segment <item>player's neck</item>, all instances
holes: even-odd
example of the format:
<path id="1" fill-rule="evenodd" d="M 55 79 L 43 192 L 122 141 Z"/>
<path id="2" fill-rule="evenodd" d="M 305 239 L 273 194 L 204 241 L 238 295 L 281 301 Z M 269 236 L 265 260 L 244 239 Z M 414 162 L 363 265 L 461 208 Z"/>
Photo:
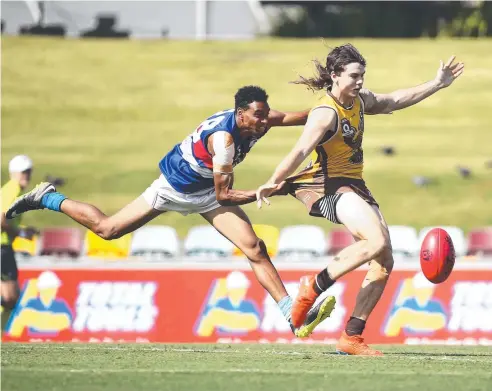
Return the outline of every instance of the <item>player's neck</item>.
<path id="1" fill-rule="evenodd" d="M 346 108 L 348 108 L 352 106 L 354 102 L 354 98 L 343 94 L 342 95 L 341 91 L 334 86 L 331 91 L 327 91 L 328 95 L 332 96 L 337 102 L 337 103 Z"/>

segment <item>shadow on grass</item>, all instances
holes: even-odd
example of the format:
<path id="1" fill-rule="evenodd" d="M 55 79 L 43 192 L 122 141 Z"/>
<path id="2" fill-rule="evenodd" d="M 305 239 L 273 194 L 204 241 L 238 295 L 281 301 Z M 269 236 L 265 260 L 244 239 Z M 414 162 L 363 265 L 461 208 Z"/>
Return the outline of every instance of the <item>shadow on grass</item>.
<path id="1" fill-rule="evenodd" d="M 482 357 L 480 356 L 487 357 L 492 357 L 492 353 L 441 353 L 435 352 L 437 353 L 419 352 L 389 352 L 383 354 L 391 356 L 393 355 L 396 356 L 412 356 L 445 357 Z"/>
<path id="2" fill-rule="evenodd" d="M 383 350 L 384 356 L 411 356 L 434 357 L 492 357 L 492 353 L 441 353 L 435 352 L 437 353 L 419 352 L 384 352 Z M 336 352 L 322 352 L 321 355 L 334 356 L 339 356 L 343 357 L 348 355 L 343 355 Z"/>

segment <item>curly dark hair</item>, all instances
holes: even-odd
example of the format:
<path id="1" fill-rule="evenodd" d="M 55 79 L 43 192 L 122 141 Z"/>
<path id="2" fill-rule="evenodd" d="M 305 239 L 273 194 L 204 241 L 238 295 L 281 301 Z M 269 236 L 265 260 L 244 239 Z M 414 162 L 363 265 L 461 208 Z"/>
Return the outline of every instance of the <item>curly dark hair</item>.
<path id="1" fill-rule="evenodd" d="M 236 113 L 239 108 L 247 110 L 249 106 L 248 105 L 253 102 L 263 102 L 267 104 L 268 96 L 265 90 L 258 86 L 249 85 L 251 86 L 245 86 L 241 88 L 236 92 L 235 97 L 235 109 Z"/>
<path id="2" fill-rule="evenodd" d="M 366 60 L 354 46 L 350 44 L 344 44 L 331 50 L 326 59 L 326 64 L 325 68 L 318 60 L 312 60 L 316 68 L 317 74 L 315 77 L 307 78 L 300 76 L 300 79 L 293 82 L 295 84 L 303 84 L 313 91 L 325 89 L 331 91 L 333 84 L 330 74 L 334 72 L 338 75 L 343 71 L 345 66 L 351 63 L 358 63 L 366 67 Z"/>

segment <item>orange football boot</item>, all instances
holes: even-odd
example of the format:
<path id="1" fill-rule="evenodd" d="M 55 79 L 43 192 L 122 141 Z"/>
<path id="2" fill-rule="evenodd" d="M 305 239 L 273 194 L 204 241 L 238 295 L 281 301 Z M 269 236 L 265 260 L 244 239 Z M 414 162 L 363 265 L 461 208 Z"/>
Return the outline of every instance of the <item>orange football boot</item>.
<path id="1" fill-rule="evenodd" d="M 365 343 L 363 338 L 360 335 L 348 336 L 344 330 L 342 335 L 336 346 L 336 350 L 338 354 L 347 355 L 377 356 L 383 356 L 383 353 L 377 350 L 371 348 Z"/>
<path id="2" fill-rule="evenodd" d="M 302 326 L 304 322 L 309 311 L 315 302 L 319 295 L 314 291 L 313 285 L 315 282 L 315 276 L 303 276 L 300 280 L 300 285 L 298 294 L 292 305 L 291 316 L 291 321 L 294 327 L 298 328 Z"/>

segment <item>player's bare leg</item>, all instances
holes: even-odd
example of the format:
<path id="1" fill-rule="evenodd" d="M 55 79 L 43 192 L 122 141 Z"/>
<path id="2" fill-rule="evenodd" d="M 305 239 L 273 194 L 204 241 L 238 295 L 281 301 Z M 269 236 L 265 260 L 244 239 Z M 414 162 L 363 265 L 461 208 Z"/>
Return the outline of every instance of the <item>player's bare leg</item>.
<path id="1" fill-rule="evenodd" d="M 387 244 L 379 255 L 369 262 L 369 268 L 356 299 L 355 308 L 337 345 L 337 351 L 342 354 L 369 355 L 383 355 L 379 351 L 372 349 L 364 343 L 362 336 L 366 322 L 381 297 L 393 267 L 393 258 L 388 229 L 385 221 L 379 210 L 376 206 L 372 206 L 375 216 L 377 216 L 379 221 L 379 229 L 383 235 Z M 374 229 L 379 230 L 377 226 L 368 227 L 361 232 L 363 232 L 369 229 Z M 355 235 L 356 240 L 364 240 L 362 235 Z M 346 226 L 350 229 L 350 222 Z"/>
<path id="2" fill-rule="evenodd" d="M 386 251 L 391 250 L 389 235 L 386 224 L 380 213 L 376 213 L 370 205 L 354 192 L 347 192 L 342 195 L 337 205 L 337 217 L 358 241 L 344 249 L 334 257 L 335 262 L 331 263 L 327 268 L 330 277 L 335 280 L 373 259 L 377 259 Z"/>
<path id="3" fill-rule="evenodd" d="M 134 231 L 152 220 L 156 217 L 163 213 L 151 207 L 141 195 L 112 216 L 106 216 L 103 212 L 93 205 L 69 199 L 64 200 L 60 207 L 62 212 L 80 224 L 84 226 L 102 238 L 107 240 L 116 239 L 126 234 Z"/>
<path id="4" fill-rule="evenodd" d="M 286 320 L 290 322 L 292 302 L 278 273 L 271 261 L 267 252 L 266 245 L 255 233 L 249 219 L 243 210 L 238 206 L 222 206 L 214 210 L 201 215 L 225 237 L 238 247 L 247 257 L 258 281 L 268 292 L 277 303 Z M 301 323 L 294 332 L 298 337 L 306 337 L 310 335 L 316 326 L 329 316 L 334 308 L 335 302 L 335 298 L 331 296 L 326 298 L 315 307 L 311 308 L 306 317 L 306 322 Z"/>
<path id="5" fill-rule="evenodd" d="M 338 218 L 354 235 L 362 239 L 343 250 L 333 259 L 337 262 L 330 263 L 328 267 L 316 276 L 306 276 L 301 279 L 300 291 L 293 305 L 292 320 L 294 325 L 302 322 L 308 309 L 320 294 L 331 286 L 338 278 L 377 257 L 388 244 L 380 226 L 379 220 L 370 206 L 349 188 L 346 193 L 341 196 L 337 204 L 337 212 Z M 311 202 L 305 202 L 306 196 L 298 194 L 297 196 L 309 209 L 318 198 L 310 194 Z"/>
<path id="6" fill-rule="evenodd" d="M 375 210 L 354 192 L 348 191 L 339 198 L 337 205 L 337 217 L 347 228 L 358 241 L 340 252 L 329 265 L 316 276 L 305 276 L 301 282 L 300 292 L 294 303 L 292 316 L 302 316 L 307 306 L 317 298 L 319 294 L 334 284 L 337 279 L 360 266 L 371 261 L 370 268 L 357 299 L 356 308 L 347 326 L 349 335 L 344 334 L 357 349 L 352 349 L 350 354 L 381 354 L 372 350 L 363 343 L 361 335 L 366 321 L 382 294 L 392 267 L 391 247 L 386 223 L 377 209 Z"/>
<path id="7" fill-rule="evenodd" d="M 111 216 L 106 215 L 96 207 L 90 204 L 69 199 L 65 195 L 58 193 L 53 185 L 47 182 L 43 182 L 27 193 L 16 199 L 6 213 L 7 218 L 12 218 L 23 213 L 30 210 L 43 209 L 47 209 L 63 213 L 104 239 L 110 240 L 118 238 L 139 228 L 159 215 L 164 212 L 155 209 L 146 202 L 143 196 L 140 196 L 115 214 Z"/>
<path id="8" fill-rule="evenodd" d="M 394 264 L 391 246 L 389 246 L 376 258 L 369 262 L 369 269 L 363 282 L 356 300 L 356 304 L 352 316 L 353 317 L 366 321 L 379 300 L 383 292 Z M 390 243 L 389 233 L 387 225 L 378 208 L 373 205 L 372 207 L 374 211 L 379 217 L 382 228 L 386 239 Z M 355 239 L 360 241 L 360 238 Z"/>
<path id="9" fill-rule="evenodd" d="M 224 236 L 234 244 L 246 255 L 257 278 L 260 283 L 269 293 L 277 303 L 288 294 L 279 276 L 268 255 L 265 243 L 257 237 L 245 212 L 239 206 L 222 206 L 214 210 L 201 215 Z"/>

